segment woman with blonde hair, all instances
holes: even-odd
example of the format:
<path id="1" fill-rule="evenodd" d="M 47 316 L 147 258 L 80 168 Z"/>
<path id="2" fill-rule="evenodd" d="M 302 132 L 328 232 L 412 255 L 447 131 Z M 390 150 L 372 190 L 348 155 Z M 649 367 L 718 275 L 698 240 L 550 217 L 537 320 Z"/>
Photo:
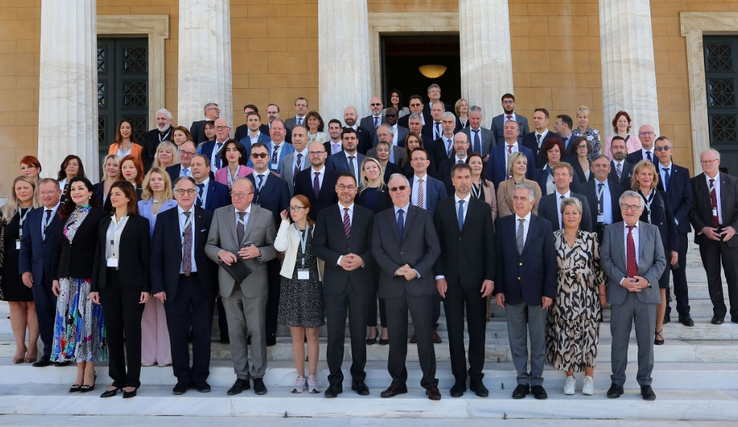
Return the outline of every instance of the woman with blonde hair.
<path id="1" fill-rule="evenodd" d="M 168 140 L 160 142 L 156 149 L 156 157 L 152 163 L 152 167 L 159 167 L 163 169 L 180 163 L 178 148 L 174 143 Z"/>
<path id="2" fill-rule="evenodd" d="M 104 175 L 100 182 L 96 183 L 94 187 L 95 198 L 100 202 L 106 212 L 112 212 L 112 206 L 108 198 L 110 189 L 113 183 L 122 179 L 120 168 L 120 164 L 121 158 L 115 154 L 108 154 L 104 159 L 102 163 L 102 172 Z"/>
<path id="3" fill-rule="evenodd" d="M 456 113 L 456 122 L 455 133 L 465 128 L 469 127 L 469 120 L 468 115 L 469 109 L 469 105 L 467 100 L 461 97 L 455 104 L 454 109 Z"/>
<path id="4" fill-rule="evenodd" d="M 589 127 L 589 121 L 590 111 L 588 107 L 582 104 L 577 111 L 578 126 L 572 130 L 572 138 L 582 137 L 580 136 L 586 137 L 592 147 L 592 149 L 588 157 L 591 160 L 600 154 L 601 148 L 600 134 L 598 130 Z"/>
<path id="5" fill-rule="evenodd" d="M 512 215 L 514 211 L 512 200 L 515 185 L 521 182 L 527 183 L 534 189 L 535 195 L 535 202 L 532 209 L 533 213 L 537 215 L 538 204 L 542 196 L 540 187 L 536 181 L 525 178 L 527 170 L 527 158 L 523 152 L 514 152 L 509 155 L 507 169 L 510 179 L 500 183 L 496 192 L 497 200 L 497 217 L 500 218 L 506 216 Z"/>
<path id="6" fill-rule="evenodd" d="M 25 176 L 18 176 L 14 180 L 10 197 L 2 208 L 0 222 L 1 229 L 0 234 L 3 244 L 0 248 L 3 252 L 3 256 L 0 260 L 0 295 L 2 300 L 7 301 L 10 309 L 10 323 L 16 343 L 16 352 L 13 358 L 13 363 L 34 363 L 38 357 L 37 344 L 39 337 L 39 331 L 36 311 L 31 289 L 23 284 L 19 270 L 20 250 L 20 243 L 22 236 L 23 223 L 31 209 L 41 206 L 36 188 L 37 184 L 32 178 Z M 29 333 L 28 348 L 25 343 L 26 329 Z"/>

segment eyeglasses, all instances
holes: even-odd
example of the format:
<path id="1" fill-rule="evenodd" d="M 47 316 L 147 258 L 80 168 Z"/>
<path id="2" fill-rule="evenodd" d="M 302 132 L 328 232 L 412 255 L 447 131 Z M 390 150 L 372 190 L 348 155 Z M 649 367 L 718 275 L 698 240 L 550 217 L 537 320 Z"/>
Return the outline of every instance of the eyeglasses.
<path id="1" fill-rule="evenodd" d="M 188 156 L 191 157 L 197 154 L 196 152 L 187 152 L 189 151 L 180 150 L 180 157 L 184 156 Z"/>
<path id="2" fill-rule="evenodd" d="M 577 149 L 586 149 L 588 148 L 587 145 L 581 145 L 577 146 Z"/>
<path id="3" fill-rule="evenodd" d="M 326 153 L 324 152 L 326 151 L 309 151 L 308 154 L 312 156 L 318 156 Z"/>
<path id="4" fill-rule="evenodd" d="M 621 204 L 621 209 L 625 211 L 631 211 L 635 212 L 639 210 L 641 206 L 639 205 L 633 205 Z"/>
<path id="5" fill-rule="evenodd" d="M 307 207 L 297 206 L 292 206 L 288 209 L 292 212 L 297 212 L 302 209 L 307 209 Z"/>
<path id="6" fill-rule="evenodd" d="M 640 132 L 639 135 L 642 136 L 647 136 L 654 135 L 654 132 L 652 131 L 648 131 L 644 132 Z"/>
<path id="7" fill-rule="evenodd" d="M 403 191 L 407 190 L 410 187 L 403 185 L 396 187 L 391 187 L 389 188 L 390 192 Z"/>
<path id="8" fill-rule="evenodd" d="M 370 106 L 380 106 L 383 104 L 379 103 L 371 103 Z"/>
<path id="9" fill-rule="evenodd" d="M 307 104 L 297 104 L 296 102 L 295 106 L 298 107 L 307 107 Z"/>
<path id="10" fill-rule="evenodd" d="M 247 196 L 248 195 L 253 194 L 253 192 L 235 192 L 231 191 L 231 196 L 235 198 L 239 198 L 239 199 Z"/>
<path id="11" fill-rule="evenodd" d="M 221 130 L 230 129 L 230 127 L 228 126 L 216 126 L 215 129 L 217 130 Z"/>
<path id="12" fill-rule="evenodd" d="M 710 164 L 714 162 L 719 161 L 719 159 L 714 159 L 710 160 L 701 160 L 700 163 L 704 165 Z"/>
<path id="13" fill-rule="evenodd" d="M 342 191 L 346 191 L 347 190 L 352 191 L 356 189 L 356 186 L 352 185 L 346 185 L 340 184 L 342 185 L 338 185 L 338 189 Z"/>
<path id="14" fill-rule="evenodd" d="M 671 146 L 667 146 L 669 145 L 665 146 L 659 146 L 654 148 L 655 151 L 667 151 L 671 149 Z"/>
<path id="15" fill-rule="evenodd" d="M 393 118 L 398 116 L 395 114 L 385 114 L 385 117 L 388 118 Z"/>
<path id="16" fill-rule="evenodd" d="M 501 104 L 511 105 L 509 104 L 514 104 L 515 101 L 511 100 L 506 100 L 501 102 L 503 103 Z"/>
<path id="17" fill-rule="evenodd" d="M 260 158 L 267 158 L 269 155 L 266 153 L 253 153 L 252 152 L 251 157 L 255 159 Z"/>
<path id="18" fill-rule="evenodd" d="M 175 189 L 174 192 L 175 193 L 180 196 L 182 196 L 186 194 L 190 196 L 194 196 L 197 192 L 197 190 L 195 189 Z"/>

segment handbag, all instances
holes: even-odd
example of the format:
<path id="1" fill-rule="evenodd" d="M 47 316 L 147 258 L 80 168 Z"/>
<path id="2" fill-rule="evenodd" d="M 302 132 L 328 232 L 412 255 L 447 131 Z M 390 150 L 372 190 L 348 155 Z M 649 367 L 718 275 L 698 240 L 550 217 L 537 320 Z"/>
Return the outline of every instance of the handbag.
<path id="1" fill-rule="evenodd" d="M 235 284 L 237 285 L 247 278 L 253 271 L 244 263 L 237 261 L 229 266 L 220 260 L 218 262 L 221 267 L 235 280 Z"/>

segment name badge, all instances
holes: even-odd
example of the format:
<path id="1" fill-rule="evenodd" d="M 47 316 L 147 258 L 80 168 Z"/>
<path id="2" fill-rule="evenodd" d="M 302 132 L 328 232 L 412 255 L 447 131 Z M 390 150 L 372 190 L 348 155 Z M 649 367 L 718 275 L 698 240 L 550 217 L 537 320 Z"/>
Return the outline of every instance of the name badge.
<path id="1" fill-rule="evenodd" d="M 119 266 L 118 261 L 120 261 L 116 258 L 112 258 L 112 257 L 107 259 L 107 267 L 112 268 L 118 268 Z"/>
<path id="2" fill-rule="evenodd" d="M 603 223 L 604 221 L 604 215 L 597 215 L 597 222 L 599 223 Z"/>
<path id="3" fill-rule="evenodd" d="M 15 248 L 16 250 L 20 250 L 21 246 L 21 242 L 20 239 L 16 239 L 15 243 Z"/>
<path id="4" fill-rule="evenodd" d="M 309 280 L 309 270 L 307 269 L 298 269 L 298 273 L 297 275 L 298 280 Z"/>

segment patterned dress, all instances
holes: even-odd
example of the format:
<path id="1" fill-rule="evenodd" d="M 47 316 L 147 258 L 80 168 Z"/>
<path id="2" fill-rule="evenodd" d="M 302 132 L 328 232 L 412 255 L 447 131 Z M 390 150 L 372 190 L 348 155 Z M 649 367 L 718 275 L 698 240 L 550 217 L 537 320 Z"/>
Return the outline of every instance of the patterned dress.
<path id="1" fill-rule="evenodd" d="M 547 342 L 547 361 L 559 370 L 581 372 L 587 367 L 595 367 L 599 337 L 599 325 L 602 318 L 602 309 L 600 303 L 598 285 L 605 282 L 605 275 L 600 266 L 599 249 L 595 234 L 578 230 L 573 247 L 569 247 L 564 236 L 564 230 L 557 230 L 554 234 L 558 268 L 558 278 L 556 298 L 548 314 Z"/>
<path id="2" fill-rule="evenodd" d="M 601 144 L 599 131 L 588 126 L 584 133 L 582 133 L 578 126 L 572 130 L 572 141 L 578 137 L 585 136 L 589 142 L 592 146 L 592 152 L 588 155 L 588 159 L 591 161 L 601 153 Z"/>
<path id="3" fill-rule="evenodd" d="M 298 246 L 295 266 L 291 280 L 281 276 L 281 283 L 278 313 L 278 324 L 286 326 L 308 328 L 321 327 L 324 323 L 324 311 L 322 285 L 319 279 L 317 260 L 313 253 L 313 241 L 312 230 L 309 230 L 304 255 L 300 243 Z M 298 280 L 298 269 L 302 268 L 302 261 L 303 257 L 305 268 L 309 269 L 309 280 Z"/>
<path id="4" fill-rule="evenodd" d="M 59 279 L 60 293 L 57 302 L 51 360 L 57 362 L 70 361 L 77 362 L 97 362 L 107 359 L 107 349 L 106 336 L 101 305 L 94 304 L 89 297 L 90 292 L 91 278 L 78 278 L 66 277 Z M 77 231 L 89 212 L 90 207 L 76 209 L 71 215 L 64 227 L 63 232 L 64 238 L 72 242 Z"/>

